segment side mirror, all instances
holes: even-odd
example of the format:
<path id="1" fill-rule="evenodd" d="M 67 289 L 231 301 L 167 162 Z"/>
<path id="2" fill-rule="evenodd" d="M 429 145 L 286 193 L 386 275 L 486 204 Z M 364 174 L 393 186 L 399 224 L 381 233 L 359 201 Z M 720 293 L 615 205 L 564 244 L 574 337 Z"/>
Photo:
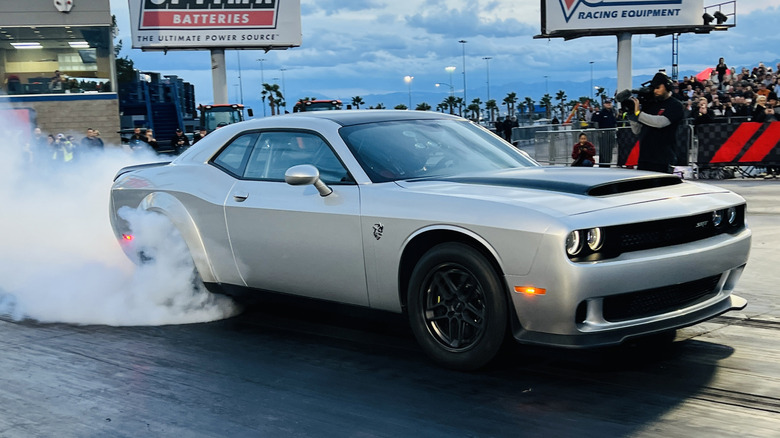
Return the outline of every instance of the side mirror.
<path id="1" fill-rule="evenodd" d="M 247 111 L 248 117 L 253 117 L 253 110 L 250 108 L 248 108 Z"/>
<path id="2" fill-rule="evenodd" d="M 333 190 L 320 180 L 319 171 L 315 166 L 306 164 L 290 167 L 285 173 L 285 181 L 291 185 L 314 185 L 322 197 L 332 194 Z"/>

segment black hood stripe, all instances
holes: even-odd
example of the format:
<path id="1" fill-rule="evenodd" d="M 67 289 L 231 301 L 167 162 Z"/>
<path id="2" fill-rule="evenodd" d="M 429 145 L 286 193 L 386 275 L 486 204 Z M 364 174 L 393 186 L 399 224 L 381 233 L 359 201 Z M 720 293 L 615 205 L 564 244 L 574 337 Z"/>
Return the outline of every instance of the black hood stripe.
<path id="1" fill-rule="evenodd" d="M 673 175 L 660 175 L 641 176 L 611 181 L 594 185 L 590 185 L 580 182 L 541 178 L 509 177 L 484 177 L 480 176 L 466 177 L 425 178 L 412 180 L 408 182 L 438 181 L 468 184 L 486 185 L 554 191 L 579 195 L 594 196 L 606 196 L 636 191 L 670 186 L 683 183 L 681 179 Z"/>

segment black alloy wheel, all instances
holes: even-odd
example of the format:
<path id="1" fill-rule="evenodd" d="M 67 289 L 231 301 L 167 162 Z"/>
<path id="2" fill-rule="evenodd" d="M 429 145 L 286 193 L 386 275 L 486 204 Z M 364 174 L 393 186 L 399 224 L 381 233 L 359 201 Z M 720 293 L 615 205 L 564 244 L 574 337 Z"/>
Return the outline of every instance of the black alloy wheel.
<path id="1" fill-rule="evenodd" d="M 410 324 L 418 341 L 429 356 L 446 367 L 462 370 L 474 370 L 488 363 L 498 352 L 503 342 L 507 325 L 506 301 L 501 281 L 493 268 L 484 256 L 470 246 L 459 243 L 446 243 L 434 247 L 423 256 L 413 271 L 408 292 L 408 305 Z"/>

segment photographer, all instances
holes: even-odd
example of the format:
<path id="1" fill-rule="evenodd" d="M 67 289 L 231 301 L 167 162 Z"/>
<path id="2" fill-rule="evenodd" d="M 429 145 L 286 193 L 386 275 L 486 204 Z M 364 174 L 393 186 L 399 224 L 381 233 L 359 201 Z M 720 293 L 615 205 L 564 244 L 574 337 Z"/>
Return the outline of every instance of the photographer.
<path id="1" fill-rule="evenodd" d="M 594 167 L 596 150 L 594 145 L 588 141 L 587 136 L 584 132 L 579 135 L 579 141 L 573 146 L 573 150 L 571 155 L 574 161 L 571 166 L 590 167 Z"/>
<path id="2" fill-rule="evenodd" d="M 177 154 L 179 154 L 188 148 L 190 145 L 189 139 L 185 136 L 181 128 L 176 128 L 175 133 L 172 138 L 171 145 Z"/>
<path id="3" fill-rule="evenodd" d="M 627 116 L 630 121 L 632 131 L 639 136 L 640 149 L 637 169 L 668 173 L 672 172 L 672 166 L 677 163 L 676 151 L 677 147 L 677 128 L 684 116 L 682 103 L 678 100 L 671 98 L 672 92 L 671 81 L 665 73 L 659 71 L 653 78 L 650 83 L 653 98 L 645 98 L 644 108 L 640 106 L 639 100 L 635 97 L 625 100 L 623 104 L 629 104 Z"/>

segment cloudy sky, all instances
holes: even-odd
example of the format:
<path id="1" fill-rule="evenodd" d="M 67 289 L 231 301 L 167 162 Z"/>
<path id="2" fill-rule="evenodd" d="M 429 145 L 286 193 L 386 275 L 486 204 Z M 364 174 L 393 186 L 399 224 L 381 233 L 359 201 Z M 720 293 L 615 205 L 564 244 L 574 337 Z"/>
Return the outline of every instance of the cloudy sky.
<path id="1" fill-rule="evenodd" d="M 616 63 L 617 39 L 613 36 L 591 37 L 565 41 L 561 39 L 533 39 L 540 31 L 540 0 L 302 0 L 302 47 L 265 53 L 257 50 L 226 51 L 229 101 L 242 101 L 258 110 L 261 75 L 267 83 L 277 82 L 283 88 L 289 105 L 303 97 L 351 99 L 359 94 L 369 106 L 380 102 L 391 108 L 398 104 L 407 104 L 410 92 L 414 107 L 422 100 L 434 106 L 447 96 L 450 87 L 435 88 L 435 83 L 452 83 L 457 96 L 463 93 L 463 49 L 465 56 L 468 101 L 477 96 L 486 101 L 490 81 L 490 97 L 500 102 L 509 91 L 538 100 L 546 91 L 553 95 L 562 88 L 572 98 L 590 94 L 591 70 L 594 84 L 608 88 L 612 94 L 616 85 Z M 776 23 L 780 22 L 780 0 L 737 0 L 736 26 L 727 31 L 708 34 L 682 34 L 679 39 L 679 75 L 714 66 L 722 55 L 729 66 L 752 67 L 763 61 L 773 66 L 780 60 L 780 37 Z M 116 15 L 124 47 L 120 55 L 130 57 L 139 69 L 177 75 L 195 85 L 198 104 L 213 100 L 209 51 L 145 52 L 131 48 L 130 25 L 127 0 L 111 0 L 112 13 Z M 632 38 L 634 86 L 638 86 L 641 78 L 663 68 L 671 72 L 673 39 L 669 36 L 637 35 Z M 446 66 L 457 66 L 451 81 Z M 410 86 L 403 80 L 406 75 L 414 76 Z M 722 1 L 704 0 L 704 6 Z"/>

